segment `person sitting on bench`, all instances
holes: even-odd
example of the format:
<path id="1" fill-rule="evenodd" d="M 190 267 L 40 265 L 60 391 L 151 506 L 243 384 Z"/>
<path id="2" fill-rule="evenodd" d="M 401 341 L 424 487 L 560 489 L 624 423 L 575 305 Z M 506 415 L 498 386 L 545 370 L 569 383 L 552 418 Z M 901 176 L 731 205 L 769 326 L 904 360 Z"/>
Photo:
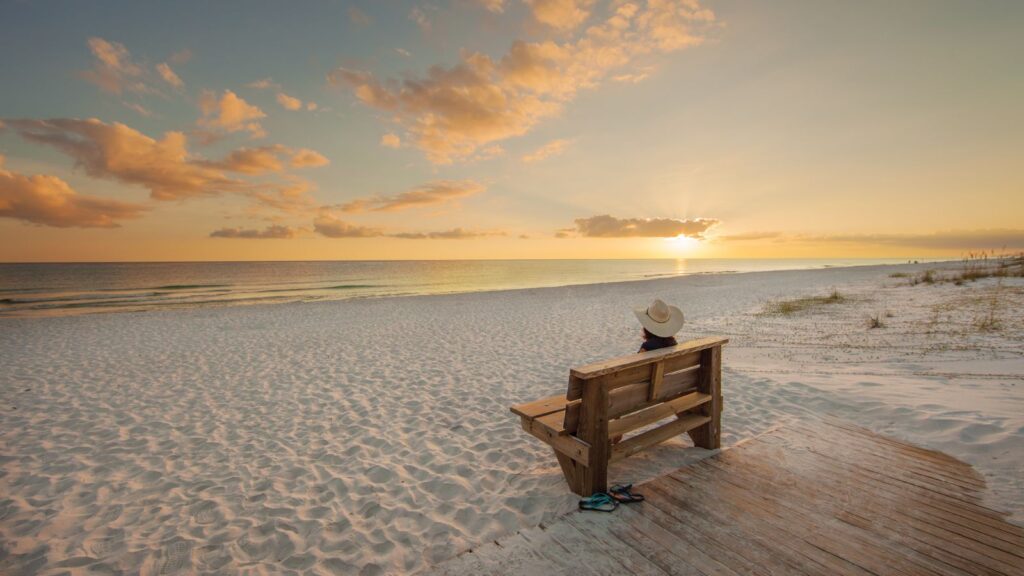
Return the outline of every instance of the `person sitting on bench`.
<path id="1" fill-rule="evenodd" d="M 684 315 L 678 307 L 668 305 L 660 299 L 655 299 L 649 306 L 634 308 L 634 312 L 642 326 L 643 341 L 638 353 L 646 352 L 677 345 L 678 343 L 674 336 L 681 328 L 684 322 Z M 618 444 L 622 439 L 622 435 L 616 435 L 610 439 L 612 444 Z"/>
<path id="2" fill-rule="evenodd" d="M 655 299 L 649 306 L 636 308 L 634 312 L 642 326 L 643 334 L 643 342 L 637 353 L 646 352 L 677 345 L 677 341 L 674 337 L 684 323 L 684 315 L 678 307 L 668 305 L 660 299 Z"/>

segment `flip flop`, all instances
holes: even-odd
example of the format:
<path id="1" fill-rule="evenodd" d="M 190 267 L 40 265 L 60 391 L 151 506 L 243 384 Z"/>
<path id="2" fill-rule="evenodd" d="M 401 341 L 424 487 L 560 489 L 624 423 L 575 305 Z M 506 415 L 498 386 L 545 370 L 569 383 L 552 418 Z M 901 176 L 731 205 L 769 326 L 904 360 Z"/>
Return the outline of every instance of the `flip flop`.
<path id="1" fill-rule="evenodd" d="M 628 484 L 626 485 L 617 485 L 612 487 L 609 491 L 610 496 L 616 501 L 620 503 L 630 503 L 643 502 L 645 499 L 644 495 L 632 493 L 632 484 Z"/>
<path id="2" fill-rule="evenodd" d="M 579 500 L 579 508 L 582 510 L 592 510 L 606 512 L 613 512 L 617 507 L 619 503 L 606 493 L 598 492 L 589 497 Z"/>

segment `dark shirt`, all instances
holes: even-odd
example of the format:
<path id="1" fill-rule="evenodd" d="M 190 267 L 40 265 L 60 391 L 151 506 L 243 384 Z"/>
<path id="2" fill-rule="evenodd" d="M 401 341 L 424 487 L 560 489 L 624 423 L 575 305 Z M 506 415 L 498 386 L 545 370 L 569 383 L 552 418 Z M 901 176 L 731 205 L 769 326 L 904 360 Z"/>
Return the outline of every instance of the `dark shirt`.
<path id="1" fill-rule="evenodd" d="M 664 337 L 653 336 L 642 343 L 641 350 L 647 351 L 651 351 L 663 348 L 677 345 L 677 340 L 673 337 L 664 338 Z"/>

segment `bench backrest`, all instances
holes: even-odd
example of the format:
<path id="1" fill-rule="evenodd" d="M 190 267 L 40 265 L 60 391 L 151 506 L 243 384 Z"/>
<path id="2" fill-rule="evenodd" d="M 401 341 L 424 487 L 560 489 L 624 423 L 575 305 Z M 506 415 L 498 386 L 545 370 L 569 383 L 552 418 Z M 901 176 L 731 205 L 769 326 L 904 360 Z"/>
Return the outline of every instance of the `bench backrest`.
<path id="1" fill-rule="evenodd" d="M 568 433 L 576 435 L 583 415 L 589 420 L 600 417 L 605 423 L 660 404 L 670 402 L 701 388 L 701 378 L 718 377 L 711 373 L 721 367 L 710 365 L 714 358 L 720 358 L 720 347 L 728 342 L 727 338 L 713 337 L 689 341 L 678 345 L 649 352 L 627 355 L 571 369 L 566 397 L 570 402 L 566 408 L 563 426 Z M 630 424 L 609 427 L 616 433 L 630 432 Z M 645 424 L 647 419 L 635 419 L 639 426 Z M 607 402 L 606 407 L 587 405 Z"/>

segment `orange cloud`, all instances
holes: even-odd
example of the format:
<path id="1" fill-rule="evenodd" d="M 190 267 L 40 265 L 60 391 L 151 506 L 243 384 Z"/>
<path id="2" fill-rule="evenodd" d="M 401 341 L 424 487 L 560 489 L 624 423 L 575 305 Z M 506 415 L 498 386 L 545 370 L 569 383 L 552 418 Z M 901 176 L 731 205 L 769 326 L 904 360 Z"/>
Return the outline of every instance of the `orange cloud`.
<path id="1" fill-rule="evenodd" d="M 227 157 L 220 161 L 207 163 L 207 165 L 229 171 L 250 174 L 259 174 L 271 172 L 281 172 L 284 168 L 279 156 L 285 150 L 283 146 L 269 146 L 256 148 L 242 148 L 231 152 Z"/>
<path id="2" fill-rule="evenodd" d="M 442 180 L 425 184 L 408 191 L 388 196 L 379 196 L 354 200 L 339 207 L 344 212 L 382 211 L 387 212 L 419 207 L 442 204 L 478 194 L 486 189 L 482 184 L 469 180 L 456 181 Z"/>
<path id="3" fill-rule="evenodd" d="M 303 105 L 301 100 L 288 95 L 280 91 L 276 96 L 276 99 L 279 104 L 286 109 L 294 111 L 302 109 Z"/>
<path id="4" fill-rule="evenodd" d="M 619 219 L 606 214 L 588 218 L 579 218 L 574 221 L 576 226 L 575 230 L 580 236 L 587 237 L 617 238 L 622 237 L 673 237 L 681 235 L 702 240 L 704 232 L 720 222 L 716 219 L 702 218 L 683 220 L 667 218 L 657 218 L 649 219 L 635 218 Z M 556 233 L 556 237 L 567 237 L 570 229 L 563 229 Z"/>
<path id="5" fill-rule="evenodd" d="M 90 70 L 81 72 L 80 77 L 94 84 L 104 91 L 119 95 L 126 91 L 141 93 L 153 92 L 144 81 L 144 69 L 133 61 L 131 55 L 124 45 L 117 42 L 112 42 L 96 37 L 92 37 L 86 42 L 95 59 L 94 67 Z"/>
<path id="6" fill-rule="evenodd" d="M 55 176 L 43 175 L 26 176 L 2 169 L 4 157 L 0 156 L 0 217 L 12 218 L 36 224 L 62 228 L 76 227 L 87 228 L 112 228 L 121 226 L 118 221 L 140 217 L 146 209 L 142 205 L 78 194 L 63 180 Z"/>
<path id="7" fill-rule="evenodd" d="M 504 0 L 476 0 L 476 2 L 489 11 L 495 13 L 504 13 Z"/>
<path id="8" fill-rule="evenodd" d="M 553 28 L 564 31 L 574 29 L 585 21 L 590 14 L 590 10 L 594 4 L 594 0 L 526 0 L 532 11 L 533 18 L 537 21 Z"/>
<path id="9" fill-rule="evenodd" d="M 401 141 L 400 137 L 392 133 L 389 133 L 382 136 L 380 143 L 383 146 L 396 149 L 401 147 Z"/>
<path id="10" fill-rule="evenodd" d="M 389 234 L 390 237 L 405 239 L 454 239 L 458 240 L 465 239 L 472 239 L 493 236 L 503 236 L 508 235 L 504 232 L 500 231 L 478 231 L 466 230 L 462 228 L 455 228 L 450 230 L 429 232 L 412 232 Z"/>
<path id="11" fill-rule="evenodd" d="M 6 122 L 25 139 L 54 147 L 71 157 L 91 176 L 140 185 L 150 190 L 152 198 L 160 200 L 173 200 L 231 190 L 239 185 L 220 172 L 200 162 L 190 161 L 186 146 L 186 136 L 180 132 L 166 132 L 162 140 L 155 140 L 121 123 L 106 124 L 97 119 L 52 119 L 48 120 L 10 120 Z"/>
<path id="12" fill-rule="evenodd" d="M 540 161 L 553 156 L 561 154 L 571 144 L 570 140 L 558 139 L 545 144 L 534 151 L 522 157 L 522 161 L 529 163 Z"/>
<path id="13" fill-rule="evenodd" d="M 158 141 L 120 123 L 107 124 L 97 119 L 51 119 L 47 120 L 7 120 L 7 124 L 25 139 L 56 148 L 71 157 L 89 176 L 142 186 L 149 190 L 152 198 L 159 200 L 176 200 L 227 193 L 246 195 L 262 205 L 276 209 L 293 211 L 310 204 L 305 195 L 310 187 L 309 182 L 291 177 L 284 182 L 255 181 L 231 177 L 226 173 L 257 174 L 283 172 L 284 157 L 293 168 L 323 165 L 328 161 L 314 151 L 306 149 L 295 150 L 279 145 L 232 151 L 223 160 L 212 161 L 194 158 L 187 151 L 185 134 L 178 132 L 168 132 Z"/>
<path id="14" fill-rule="evenodd" d="M 324 214 L 317 217 L 314 222 L 314 230 L 321 235 L 332 238 L 371 237 L 381 236 L 383 233 L 381 229 L 377 228 L 360 226 L 347 223 L 342 221 L 334 216 L 328 214 Z"/>
<path id="15" fill-rule="evenodd" d="M 200 100 L 200 108 L 203 116 L 197 123 L 202 127 L 232 133 L 243 130 L 248 131 L 253 138 L 261 138 L 267 135 L 258 121 L 267 115 L 258 107 L 250 104 L 230 90 L 225 90 L 219 100 L 214 93 L 208 91 L 204 92 Z"/>
<path id="16" fill-rule="evenodd" d="M 720 236 L 714 239 L 729 242 L 769 241 L 776 243 L 817 245 L 831 243 L 884 246 L 900 246 L 910 248 L 953 250 L 1017 250 L 1024 249 L 1024 229 L 978 229 L 976 230 L 946 230 L 927 233 L 918 233 L 830 234 L 806 234 L 775 232 L 755 232 Z"/>
<path id="17" fill-rule="evenodd" d="M 289 239 L 296 236 L 297 231 L 290 227 L 279 225 L 272 225 L 261 230 L 255 229 L 229 228 L 225 228 L 214 231 L 210 233 L 210 238 L 256 239 Z"/>
<path id="18" fill-rule="evenodd" d="M 443 164 L 474 158 L 478 149 L 499 141 L 525 134 L 540 121 L 554 116 L 583 89 L 595 88 L 611 73 L 621 76 L 639 73 L 634 69 L 639 57 L 654 53 L 669 53 L 702 41 L 700 33 L 714 18 L 714 13 L 700 7 L 696 0 L 649 0 L 643 7 L 630 3 L 614 4 L 603 21 L 585 28 L 576 38 L 563 42 L 514 42 L 508 52 L 499 61 L 480 53 L 464 53 L 460 63 L 450 68 L 434 66 L 422 77 L 383 82 L 369 72 L 339 68 L 327 75 L 330 83 L 349 85 L 356 98 L 368 106 L 386 112 L 389 120 L 397 121 L 408 133 L 408 140 L 421 150 L 432 163 Z"/>
<path id="19" fill-rule="evenodd" d="M 291 152 L 290 166 L 294 168 L 321 167 L 330 163 L 328 159 L 320 153 L 310 149 L 303 148 L 296 151 Z"/>
<path id="20" fill-rule="evenodd" d="M 173 71 L 167 63 L 161 63 L 156 66 L 156 70 L 164 81 L 176 88 L 181 88 L 184 84 L 180 77 Z"/>
<path id="21" fill-rule="evenodd" d="M 260 90 L 275 89 L 279 90 L 281 88 L 280 84 L 273 82 L 272 78 L 267 78 L 261 79 L 244 85 L 249 88 L 260 89 Z"/>
<path id="22" fill-rule="evenodd" d="M 356 238 L 385 237 L 414 240 L 431 240 L 444 239 L 457 240 L 508 235 L 502 231 L 479 231 L 467 230 L 460 227 L 442 231 L 387 233 L 381 228 L 356 225 L 343 221 L 329 213 L 327 209 L 322 209 L 320 215 L 314 220 L 314 230 L 325 237 L 334 238 Z M 235 229 L 228 229 L 232 235 Z"/>

